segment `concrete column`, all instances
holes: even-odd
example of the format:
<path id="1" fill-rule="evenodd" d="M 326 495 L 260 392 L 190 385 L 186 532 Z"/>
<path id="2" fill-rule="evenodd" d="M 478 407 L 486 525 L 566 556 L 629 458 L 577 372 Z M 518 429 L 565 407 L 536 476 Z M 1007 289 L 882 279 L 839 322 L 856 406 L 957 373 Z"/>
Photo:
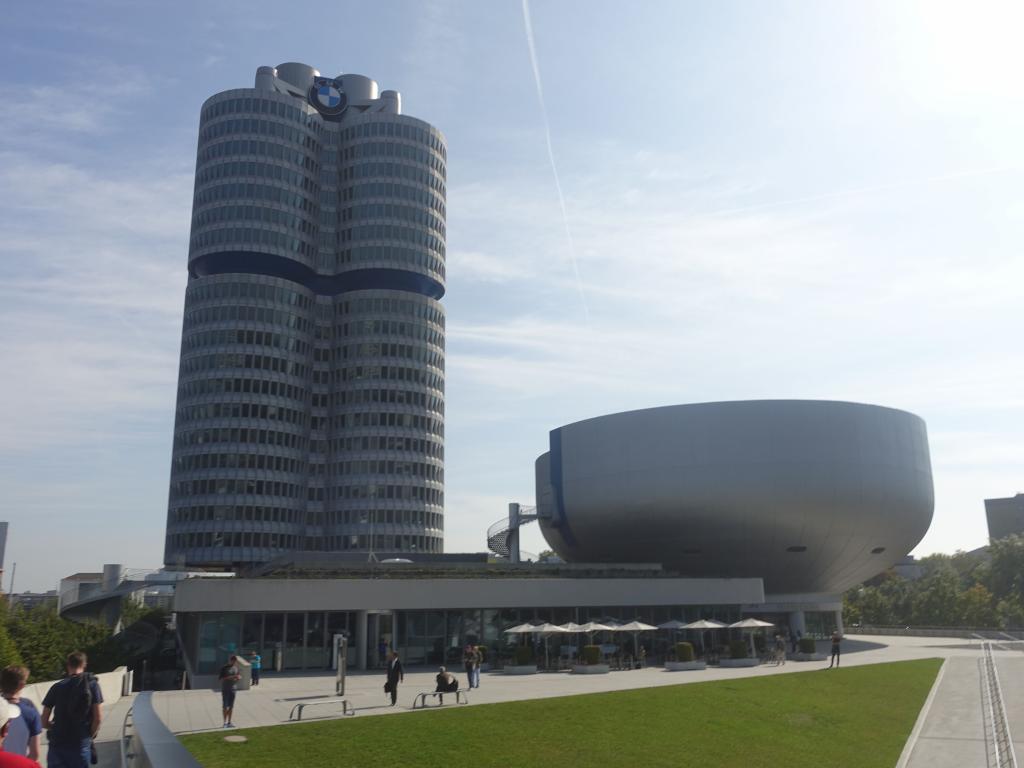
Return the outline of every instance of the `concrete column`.
<path id="1" fill-rule="evenodd" d="M 364 610 L 357 611 L 355 639 L 356 651 L 356 667 L 360 670 L 367 670 L 367 664 L 368 624 L 368 612 Z"/>
<path id="2" fill-rule="evenodd" d="M 509 556 L 509 561 L 514 564 L 520 563 L 519 535 L 520 519 L 520 504 L 512 502 L 508 504 L 509 516 L 509 534 L 508 538 Z"/>
<path id="3" fill-rule="evenodd" d="M 789 617 L 790 631 L 795 635 L 798 631 L 802 637 L 806 635 L 806 630 L 805 615 L 803 609 L 789 612 Z"/>
<path id="4" fill-rule="evenodd" d="M 840 635 L 844 635 L 845 634 L 842 616 L 842 609 L 835 610 L 835 625 Z"/>

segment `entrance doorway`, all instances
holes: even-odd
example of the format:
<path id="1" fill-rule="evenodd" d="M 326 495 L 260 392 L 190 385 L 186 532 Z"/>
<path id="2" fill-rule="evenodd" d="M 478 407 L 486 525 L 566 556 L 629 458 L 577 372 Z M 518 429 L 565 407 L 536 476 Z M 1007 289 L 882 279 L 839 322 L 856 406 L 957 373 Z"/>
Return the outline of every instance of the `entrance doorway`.
<path id="1" fill-rule="evenodd" d="M 394 644 L 394 614 L 389 611 L 368 612 L 367 621 L 367 668 L 383 668 L 386 663 L 386 653 Z"/>

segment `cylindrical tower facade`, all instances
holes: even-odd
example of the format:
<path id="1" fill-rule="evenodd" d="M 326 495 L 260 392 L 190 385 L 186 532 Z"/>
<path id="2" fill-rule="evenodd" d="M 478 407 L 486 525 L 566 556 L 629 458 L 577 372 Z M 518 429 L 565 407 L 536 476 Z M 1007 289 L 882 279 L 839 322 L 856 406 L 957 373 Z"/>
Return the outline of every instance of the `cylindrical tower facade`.
<path id="1" fill-rule="evenodd" d="M 377 83 L 358 75 L 324 78 L 304 64 L 259 68 L 255 88 L 223 92 L 205 102 L 201 116 L 165 553 L 168 566 L 234 568 L 295 551 L 442 552 L 443 542 L 444 320 L 446 146 L 441 132 L 420 120 L 397 114 L 399 98 L 377 98 Z"/>

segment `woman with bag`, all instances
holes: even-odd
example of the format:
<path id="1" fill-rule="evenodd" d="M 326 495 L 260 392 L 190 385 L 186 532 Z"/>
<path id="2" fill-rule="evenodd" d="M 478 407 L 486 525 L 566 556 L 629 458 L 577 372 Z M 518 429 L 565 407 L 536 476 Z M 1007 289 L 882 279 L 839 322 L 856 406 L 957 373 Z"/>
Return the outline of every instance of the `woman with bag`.
<path id="1" fill-rule="evenodd" d="M 387 658 L 386 675 L 386 682 L 384 686 L 384 690 L 386 694 L 390 694 L 391 700 L 391 706 L 395 706 L 397 702 L 397 690 L 399 682 L 404 682 L 404 674 L 400 660 L 396 652 L 392 649 L 388 654 Z"/>

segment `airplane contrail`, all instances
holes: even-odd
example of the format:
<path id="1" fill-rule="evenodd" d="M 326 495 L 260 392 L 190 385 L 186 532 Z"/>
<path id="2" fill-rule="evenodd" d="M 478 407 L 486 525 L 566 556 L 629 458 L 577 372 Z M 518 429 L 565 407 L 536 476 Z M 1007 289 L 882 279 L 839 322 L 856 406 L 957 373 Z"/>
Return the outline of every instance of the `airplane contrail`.
<path id="1" fill-rule="evenodd" d="M 554 155 L 549 121 L 544 98 L 534 40 L 528 0 L 522 0 L 522 9 L 528 48 L 543 124 L 548 155 L 556 188 L 569 250 L 570 261 L 586 319 L 589 324 L 590 319 L 589 310 L 583 285 L 578 266 L 574 241 L 572 234 L 564 196 Z"/>

